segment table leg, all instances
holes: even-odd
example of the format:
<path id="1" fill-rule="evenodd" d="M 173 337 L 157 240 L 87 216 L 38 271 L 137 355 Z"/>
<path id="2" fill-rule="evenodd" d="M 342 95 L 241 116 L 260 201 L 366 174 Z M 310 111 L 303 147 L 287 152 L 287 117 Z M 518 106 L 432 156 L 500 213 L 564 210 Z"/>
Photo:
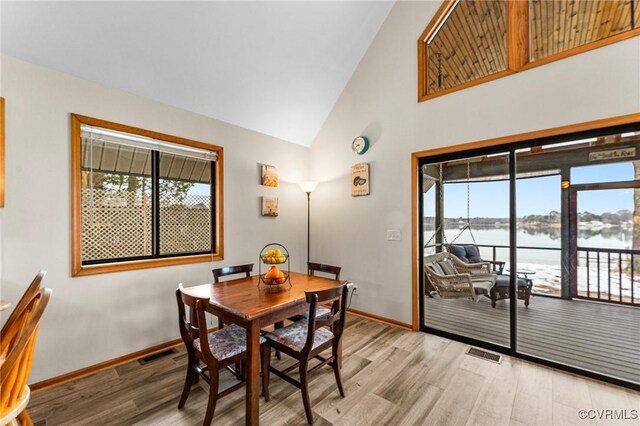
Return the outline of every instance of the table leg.
<path id="1" fill-rule="evenodd" d="M 247 340 L 247 359 L 246 372 L 247 376 L 246 393 L 246 425 L 258 425 L 259 423 L 259 369 L 260 345 L 260 330 L 254 322 L 250 322 L 246 328 Z"/>

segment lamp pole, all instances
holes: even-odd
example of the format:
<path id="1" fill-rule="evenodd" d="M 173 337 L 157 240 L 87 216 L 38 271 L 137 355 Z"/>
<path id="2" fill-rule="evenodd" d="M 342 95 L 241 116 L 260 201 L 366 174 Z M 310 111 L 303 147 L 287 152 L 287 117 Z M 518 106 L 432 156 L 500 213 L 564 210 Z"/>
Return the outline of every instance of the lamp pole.
<path id="1" fill-rule="evenodd" d="M 299 185 L 303 192 L 305 192 L 307 196 L 307 264 L 310 260 L 310 195 L 315 189 L 318 184 L 317 182 L 310 181 L 306 181 L 299 184 Z"/>
<path id="2" fill-rule="evenodd" d="M 308 210 L 307 213 L 307 265 L 310 259 L 310 196 L 311 192 L 309 190 L 307 193 L 306 191 L 307 197 Z"/>

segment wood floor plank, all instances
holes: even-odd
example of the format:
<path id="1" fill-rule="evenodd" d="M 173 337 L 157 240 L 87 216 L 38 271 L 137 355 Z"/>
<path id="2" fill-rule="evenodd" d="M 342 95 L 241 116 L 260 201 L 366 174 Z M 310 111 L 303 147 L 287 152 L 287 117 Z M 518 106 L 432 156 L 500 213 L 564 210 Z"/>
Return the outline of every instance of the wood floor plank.
<path id="1" fill-rule="evenodd" d="M 463 425 L 467 423 L 485 382 L 486 378 L 470 371 L 462 369 L 456 369 L 455 373 L 452 377 L 449 386 L 445 389 L 426 419 L 424 424 L 443 425 Z"/>
<path id="2" fill-rule="evenodd" d="M 382 425 L 389 424 L 390 420 L 399 412 L 399 408 L 394 404 L 372 393 L 367 393 L 363 398 L 336 420 L 333 424 L 337 426 L 368 425 Z"/>
<path id="3" fill-rule="evenodd" d="M 368 393 L 375 390 L 376 386 L 381 384 L 399 372 L 402 367 L 404 361 L 411 353 L 394 347 L 390 347 L 383 350 L 383 353 L 374 361 L 354 376 L 346 383 L 344 388 L 346 396 L 342 398 L 338 395 L 332 394 L 315 405 L 314 410 L 327 420 L 333 423 L 354 404 L 362 398 Z"/>
<path id="4" fill-rule="evenodd" d="M 483 387 L 467 421 L 467 425 L 507 425 L 510 421 L 519 378 L 521 371 L 521 364 L 517 362 L 513 362 L 507 358 L 500 364 L 494 364 L 478 359 L 478 361 L 495 366 L 490 375 L 485 375 L 486 380 Z"/>
<path id="5" fill-rule="evenodd" d="M 552 414 L 553 416 L 553 425 L 562 426 L 597 425 L 596 424 L 595 420 L 585 419 L 584 420 L 578 417 L 578 411 L 574 407 L 570 407 L 560 403 L 554 401 Z"/>
<path id="6" fill-rule="evenodd" d="M 557 403 L 576 409 L 574 410 L 582 409 L 586 402 L 591 400 L 588 384 L 586 380 L 575 381 L 575 376 L 562 372 L 554 371 L 552 375 L 553 396 L 554 404 Z"/>

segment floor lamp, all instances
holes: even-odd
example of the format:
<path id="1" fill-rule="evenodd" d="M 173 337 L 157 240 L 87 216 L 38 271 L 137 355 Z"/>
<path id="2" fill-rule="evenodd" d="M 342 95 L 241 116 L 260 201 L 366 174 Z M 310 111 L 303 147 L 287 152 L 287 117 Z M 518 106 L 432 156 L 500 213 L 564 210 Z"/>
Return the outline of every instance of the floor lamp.
<path id="1" fill-rule="evenodd" d="M 317 182 L 311 181 L 306 181 L 299 184 L 300 188 L 307 194 L 307 208 L 308 206 L 307 213 L 307 264 L 310 259 L 310 194 L 314 191 L 318 184 Z"/>

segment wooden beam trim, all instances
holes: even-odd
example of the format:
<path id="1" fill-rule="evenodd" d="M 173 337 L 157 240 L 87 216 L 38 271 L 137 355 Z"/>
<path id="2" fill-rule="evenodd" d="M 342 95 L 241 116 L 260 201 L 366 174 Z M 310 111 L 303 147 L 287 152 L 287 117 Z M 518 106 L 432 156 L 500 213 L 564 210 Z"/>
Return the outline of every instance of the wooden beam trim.
<path id="1" fill-rule="evenodd" d="M 412 262 L 411 261 L 412 269 L 411 273 L 412 279 L 412 331 L 418 331 L 420 327 L 419 320 L 419 293 L 419 260 L 420 253 L 419 232 L 422 232 L 422 224 L 418 217 L 419 189 L 419 183 L 418 179 L 422 179 L 418 169 L 419 165 L 419 157 L 412 154 L 411 161 L 411 200 L 412 218 L 411 222 Z"/>
<path id="2" fill-rule="evenodd" d="M 507 1 L 507 48 L 508 68 L 515 72 L 519 71 L 528 62 L 529 58 L 529 1 L 520 0 L 518 1 Z"/>
<path id="3" fill-rule="evenodd" d="M 420 101 L 422 101 L 435 98 L 451 93 L 471 87 L 481 84 L 504 77 L 515 73 L 509 69 L 475 80 L 470 81 L 459 85 L 433 93 L 425 95 L 420 98 Z"/>
<path id="4" fill-rule="evenodd" d="M 352 308 L 348 308 L 346 312 L 365 318 L 388 324 L 406 329 L 411 330 L 413 329 L 412 325 L 399 321 L 385 317 L 363 311 L 357 310 Z"/>
<path id="5" fill-rule="evenodd" d="M 73 271 L 73 276 L 81 276 L 134 270 L 188 264 L 224 260 L 221 254 L 207 254 L 188 256 L 180 256 L 164 258 L 158 258 L 130 261 L 117 262 L 107 264 L 85 265 L 81 265 L 79 269 Z"/>

